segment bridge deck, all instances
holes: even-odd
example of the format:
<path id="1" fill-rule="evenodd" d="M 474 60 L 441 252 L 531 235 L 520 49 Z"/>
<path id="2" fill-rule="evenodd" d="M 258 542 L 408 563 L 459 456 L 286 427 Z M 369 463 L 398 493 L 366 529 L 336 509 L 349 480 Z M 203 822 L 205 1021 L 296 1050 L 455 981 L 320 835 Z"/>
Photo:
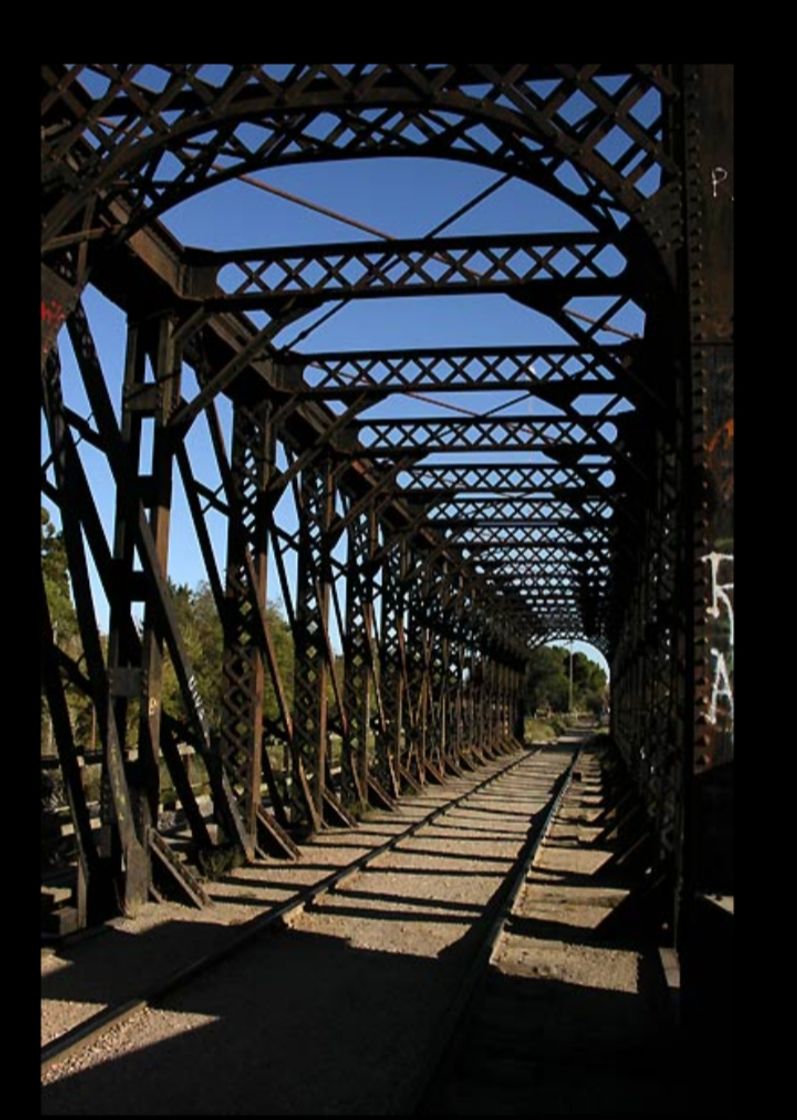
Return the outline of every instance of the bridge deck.
<path id="1" fill-rule="evenodd" d="M 70 999 L 74 1018 L 91 999 L 118 1003 L 177 964 L 175 953 L 212 947 L 243 914 L 283 900 L 290 889 L 317 880 L 449 800 L 479 786 L 492 771 L 498 777 L 293 916 L 278 942 L 262 936 L 234 957 L 105 1034 L 87 1050 L 45 1071 L 44 1114 L 101 1110 L 111 1114 L 408 1114 L 440 1054 L 441 1025 L 485 930 L 486 908 L 516 864 L 533 818 L 540 818 L 579 742 L 573 740 L 513 759 L 494 760 L 484 770 L 407 800 L 396 814 L 373 812 L 359 829 L 316 838 L 293 867 L 264 866 L 235 871 L 214 889 L 215 907 L 198 915 L 181 906 L 179 928 L 173 915 L 115 921 L 109 933 L 49 957 L 45 971 L 44 1033 L 53 1034 Z M 615 837 L 597 755 L 582 753 L 575 776 L 509 918 L 453 1072 L 444 1070 L 421 1107 L 439 1114 L 575 1114 L 587 1100 L 613 1112 L 642 1114 L 644 1102 L 679 1115 L 679 1093 L 661 1066 L 669 1026 L 656 1009 L 655 948 L 601 929 L 627 896 L 634 876 Z"/>
<path id="2" fill-rule="evenodd" d="M 398 1084 L 408 1093 L 433 1041 L 436 1023 L 456 991 L 474 945 L 485 935 L 479 921 L 523 848 L 532 820 L 550 799 L 552 788 L 572 757 L 573 746 L 563 751 L 523 752 L 407 801 L 398 814 L 374 813 L 365 825 L 344 835 L 325 836 L 303 848 L 301 862 L 292 868 L 262 867 L 228 876 L 246 883 L 246 893 L 227 903 L 229 916 L 285 893 L 287 885 L 317 879 L 435 808 L 483 783 L 494 771 L 498 778 L 342 883 L 338 889 L 294 916 L 277 949 L 271 937 L 262 937 L 233 958 L 100 1038 L 90 1049 L 46 1071 L 45 1110 L 91 1111 L 92 1101 L 103 1099 L 103 1108 L 150 1113 L 169 1101 L 171 1112 L 213 1111 L 364 1112 L 393 1098 Z M 173 970 L 187 943 L 208 947 L 225 934 L 202 915 L 194 915 L 190 938 L 169 919 L 134 934 L 123 929 L 142 922 L 114 921 L 112 933 L 81 944 L 50 963 L 44 984 L 46 1029 L 53 1034 L 63 1000 L 118 1002 L 132 996 L 153 975 Z M 300 1072 L 313 1067 L 312 1085 Z M 62 959 L 74 955 L 73 968 Z"/>

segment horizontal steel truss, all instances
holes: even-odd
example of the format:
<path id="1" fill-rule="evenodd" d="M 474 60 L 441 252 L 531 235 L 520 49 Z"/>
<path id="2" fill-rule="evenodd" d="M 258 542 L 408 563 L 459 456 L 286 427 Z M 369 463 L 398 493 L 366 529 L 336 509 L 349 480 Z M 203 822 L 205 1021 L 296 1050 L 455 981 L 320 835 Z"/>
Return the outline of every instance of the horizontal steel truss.
<path id="1" fill-rule="evenodd" d="M 480 519 L 487 519 L 491 524 L 517 520 L 529 524 L 553 522 L 570 527 L 574 524 L 601 525 L 601 519 L 611 516 L 612 505 L 608 502 L 600 499 L 573 499 L 541 497 L 475 497 L 470 496 L 457 499 L 440 499 L 430 502 L 426 507 L 432 521 L 465 519 L 471 523 Z"/>
<path id="2" fill-rule="evenodd" d="M 393 239 L 389 242 L 351 242 L 283 248 L 218 251 L 185 248 L 176 294 L 186 301 L 200 300 L 208 310 L 270 310 L 289 301 L 293 307 L 320 299 L 349 298 L 489 292 L 504 293 L 532 285 L 542 285 L 545 299 L 563 302 L 578 296 L 631 295 L 635 287 L 627 265 L 616 267 L 617 251 L 608 239 L 579 234 L 523 235 Z"/>
<path id="3" fill-rule="evenodd" d="M 285 387 L 311 397 L 340 399 L 372 389 L 377 395 L 411 392 L 432 392 L 494 391 L 524 389 L 553 404 L 568 403 L 585 394 L 616 394 L 628 383 L 623 371 L 638 357 L 639 347 L 632 342 L 620 346 L 597 348 L 592 352 L 578 345 L 501 347 L 488 350 L 459 348 L 315 353 L 303 355 L 287 351 L 283 353 Z"/>
<path id="4" fill-rule="evenodd" d="M 580 417 L 575 420 L 547 416 L 517 416 L 493 418 L 475 417 L 399 419 L 364 419 L 350 422 L 346 431 L 356 434 L 359 443 L 350 445 L 352 453 L 378 455 L 399 454 L 407 450 L 424 449 L 427 454 L 450 452 L 509 450 L 545 452 L 554 460 L 579 462 L 583 456 L 620 454 L 603 430 L 613 422 L 605 417 Z M 344 447 L 343 438 L 339 436 L 339 446 Z"/>
<path id="5" fill-rule="evenodd" d="M 574 500 L 595 495 L 610 501 L 618 494 L 614 465 L 600 464 L 580 464 L 577 470 L 570 466 L 546 466 L 526 463 L 506 464 L 489 463 L 485 464 L 431 463 L 405 467 L 402 473 L 409 481 L 402 491 L 405 497 L 421 501 L 445 501 L 460 493 L 545 494 L 572 496 Z M 609 481 L 602 481 L 605 475 L 609 475 Z"/>

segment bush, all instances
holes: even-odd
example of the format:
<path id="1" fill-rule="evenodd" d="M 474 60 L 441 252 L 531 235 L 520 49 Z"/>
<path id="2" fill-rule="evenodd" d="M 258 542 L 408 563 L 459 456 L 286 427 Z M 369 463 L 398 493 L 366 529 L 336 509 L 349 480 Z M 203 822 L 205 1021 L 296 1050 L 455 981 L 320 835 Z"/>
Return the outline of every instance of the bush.
<path id="1" fill-rule="evenodd" d="M 557 733 L 555 732 L 551 721 L 531 718 L 526 718 L 524 725 L 524 738 L 527 742 L 540 740 L 549 741 L 554 739 Z"/>

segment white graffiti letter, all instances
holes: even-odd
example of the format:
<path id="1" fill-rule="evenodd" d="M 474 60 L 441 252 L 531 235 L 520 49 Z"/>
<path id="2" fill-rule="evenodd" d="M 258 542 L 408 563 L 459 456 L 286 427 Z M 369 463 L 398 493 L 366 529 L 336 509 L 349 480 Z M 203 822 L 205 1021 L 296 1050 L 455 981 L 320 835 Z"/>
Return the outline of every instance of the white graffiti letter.
<path id="1" fill-rule="evenodd" d="M 727 592 L 732 591 L 734 586 L 733 582 L 719 583 L 719 567 L 723 561 L 733 563 L 733 554 L 723 554 L 713 552 L 702 557 L 703 562 L 709 562 L 711 566 L 711 589 L 712 601 L 711 606 L 707 608 L 707 615 L 718 620 L 721 614 L 720 603 L 724 605 L 727 612 L 729 623 L 729 644 L 733 648 L 734 640 L 734 615 L 732 602 Z"/>
<path id="2" fill-rule="evenodd" d="M 713 168 L 711 172 L 712 194 L 713 198 L 717 199 L 717 187 L 728 178 L 728 173 L 726 169 L 720 166 L 718 166 Z"/>
<path id="3" fill-rule="evenodd" d="M 730 719 L 734 720 L 734 706 L 732 689 L 724 654 L 712 647 L 711 652 L 715 660 L 715 670 L 708 716 L 709 722 L 715 725 L 717 721 L 717 700 L 722 696 L 728 699 Z"/>

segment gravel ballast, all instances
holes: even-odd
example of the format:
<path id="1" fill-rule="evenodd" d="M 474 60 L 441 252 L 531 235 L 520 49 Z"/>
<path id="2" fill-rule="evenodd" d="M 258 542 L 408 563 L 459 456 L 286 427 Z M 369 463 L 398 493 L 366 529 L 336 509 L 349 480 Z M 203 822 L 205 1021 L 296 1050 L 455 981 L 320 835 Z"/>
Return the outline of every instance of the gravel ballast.
<path id="1" fill-rule="evenodd" d="M 290 929 L 264 935 L 231 959 L 105 1034 L 87 1050 L 45 1071 L 42 1104 L 44 1114 L 388 1114 L 400 1109 L 434 1039 L 436 1020 L 450 1002 L 473 948 L 475 923 L 516 859 L 528 832 L 532 814 L 540 811 L 569 759 L 569 751 L 531 755 L 472 798 L 419 831 L 289 919 Z M 215 915 L 178 907 L 155 922 L 147 915 L 114 923 L 112 932 L 93 939 L 93 954 L 74 947 L 75 960 L 49 957 L 45 982 L 49 1036 L 84 1014 L 90 990 L 92 1010 L 140 991 L 142 977 L 158 970 L 148 955 L 172 944 L 175 955 L 186 948 L 186 921 L 192 924 L 190 941 L 204 949 L 226 934 L 225 927 L 253 916 L 253 908 L 282 900 L 300 883 L 313 882 L 484 779 L 491 771 L 487 768 L 407 800 L 397 813 L 372 813 L 361 828 L 323 835 L 303 849 L 300 864 L 239 869 L 213 894 Z M 488 764 L 496 772 L 509 760 Z"/>

